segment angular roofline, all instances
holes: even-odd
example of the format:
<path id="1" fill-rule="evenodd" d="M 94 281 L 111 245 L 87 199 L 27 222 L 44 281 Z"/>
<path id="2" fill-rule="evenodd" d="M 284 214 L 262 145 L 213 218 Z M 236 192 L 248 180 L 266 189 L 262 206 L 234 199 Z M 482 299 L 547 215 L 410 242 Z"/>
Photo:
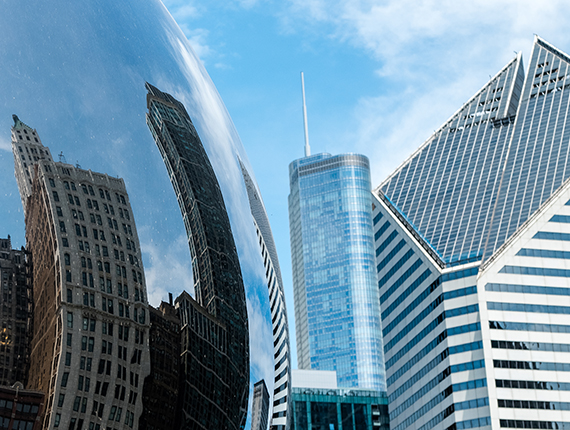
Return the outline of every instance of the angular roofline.
<path id="1" fill-rule="evenodd" d="M 570 188 L 570 177 L 533 213 L 495 252 L 491 256 L 491 257 L 483 262 L 480 267 L 480 272 L 485 271 L 494 261 L 498 259 L 515 240 L 525 232 L 529 225 L 530 225 L 547 210 L 551 207 L 551 206 L 560 196 L 565 191 Z"/>
<path id="2" fill-rule="evenodd" d="M 570 63 L 570 55 L 566 54 L 565 52 L 560 50 L 539 36 L 535 34 L 534 40 L 534 44 L 537 44 L 551 52 L 552 54 L 560 57 L 565 61 L 569 63 Z"/>
<path id="3" fill-rule="evenodd" d="M 446 128 L 459 114 L 465 107 L 466 105 L 470 103 L 484 91 L 489 85 L 493 81 L 499 77 L 508 68 L 515 62 L 522 60 L 522 52 L 520 52 L 510 61 L 495 75 L 489 80 L 466 102 L 446 121 L 442 125 L 442 126 L 430 135 L 419 148 L 415 151 L 407 158 L 383 181 L 372 191 L 377 194 L 384 185 L 398 173 L 419 153 L 432 141 L 434 137 Z"/>
<path id="4" fill-rule="evenodd" d="M 426 253 L 430 257 L 434 264 L 442 270 L 446 268 L 446 264 L 439 255 L 435 249 L 419 232 L 404 215 L 391 201 L 380 189 L 379 191 L 374 193 L 380 202 L 384 204 L 394 217 L 397 220 L 401 223 L 404 228 L 416 242 Z"/>

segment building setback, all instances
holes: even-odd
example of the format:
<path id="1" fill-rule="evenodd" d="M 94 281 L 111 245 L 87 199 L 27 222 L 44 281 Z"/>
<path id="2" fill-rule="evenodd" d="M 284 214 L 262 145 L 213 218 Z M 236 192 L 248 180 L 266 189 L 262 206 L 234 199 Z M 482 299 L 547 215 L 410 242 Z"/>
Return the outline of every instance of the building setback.
<path id="1" fill-rule="evenodd" d="M 181 320 L 182 349 L 181 354 L 181 379 L 183 383 L 179 396 L 183 402 L 178 420 L 180 427 L 186 429 L 203 428 L 236 430 L 245 425 L 249 391 L 249 338 L 246 300 L 240 264 L 222 194 L 214 171 L 200 139 L 184 106 L 170 95 L 147 83 L 147 124 L 160 151 L 179 203 L 187 233 L 192 263 L 195 299 L 184 293 L 175 301 Z"/>
<path id="2" fill-rule="evenodd" d="M 569 378 L 570 348 L 570 272 L 567 267 L 570 226 L 570 129 L 567 116 L 570 108 L 570 57 L 536 36 L 528 68 L 524 74 L 521 54 L 516 56 L 375 190 L 374 228 L 390 412 L 391 429 L 542 428 L 570 428 Z"/>
<path id="3" fill-rule="evenodd" d="M 46 393 L 46 409 L 43 428 L 61 427 L 70 430 L 89 428 L 133 428 L 142 412 L 142 384 L 150 370 L 148 344 L 148 308 L 143 266 L 134 219 L 123 180 L 51 160 L 50 151 L 42 145 L 37 133 L 14 116 L 12 139 L 16 176 L 25 210 L 27 247 L 33 260 L 34 330 L 32 338 L 28 387 Z"/>
<path id="4" fill-rule="evenodd" d="M 374 267 L 374 248 L 372 229 L 369 160 L 362 155 L 350 154 L 335 156 L 328 154 L 318 154 L 293 161 L 289 167 L 290 185 L 289 210 L 298 364 L 300 369 L 336 370 L 339 388 L 357 387 L 385 391 L 379 300 Z"/>
<path id="5" fill-rule="evenodd" d="M 0 342 L 0 385 L 10 386 L 18 382 L 26 385 L 29 367 L 30 341 L 32 326 L 32 273 L 29 256 L 24 249 L 18 250 L 12 250 L 10 236 L 6 239 L 0 239 L 0 284 L 1 288 L 0 297 L 0 319 L 1 323 Z"/>

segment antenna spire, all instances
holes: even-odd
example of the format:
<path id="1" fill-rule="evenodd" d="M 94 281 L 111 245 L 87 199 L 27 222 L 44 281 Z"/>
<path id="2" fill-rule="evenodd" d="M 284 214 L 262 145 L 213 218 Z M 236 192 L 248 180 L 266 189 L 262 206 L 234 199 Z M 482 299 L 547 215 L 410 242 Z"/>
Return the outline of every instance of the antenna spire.
<path id="1" fill-rule="evenodd" d="M 306 158 L 307 157 L 311 155 L 310 147 L 309 143 L 308 130 L 307 116 L 305 96 L 304 75 L 302 71 L 301 74 L 302 91 L 303 107 L 304 129 L 305 145 L 304 149 L 305 153 Z"/>

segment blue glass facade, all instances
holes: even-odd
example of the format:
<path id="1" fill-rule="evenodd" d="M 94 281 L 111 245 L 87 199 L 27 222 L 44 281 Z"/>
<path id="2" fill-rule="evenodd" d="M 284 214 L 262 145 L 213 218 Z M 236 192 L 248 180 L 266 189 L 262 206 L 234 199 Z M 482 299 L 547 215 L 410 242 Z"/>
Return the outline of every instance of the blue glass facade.
<path id="1" fill-rule="evenodd" d="M 372 228 L 369 162 L 365 156 L 351 154 L 337 156 L 319 154 L 296 160 L 290 164 L 290 187 L 289 205 L 298 359 L 299 368 L 337 371 L 338 386 L 385 390 L 378 288 L 376 282 Z"/>

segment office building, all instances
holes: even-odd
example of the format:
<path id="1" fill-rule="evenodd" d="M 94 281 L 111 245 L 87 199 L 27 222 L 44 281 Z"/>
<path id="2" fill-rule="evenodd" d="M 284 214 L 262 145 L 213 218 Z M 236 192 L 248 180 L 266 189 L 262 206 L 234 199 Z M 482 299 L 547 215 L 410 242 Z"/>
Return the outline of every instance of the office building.
<path id="1" fill-rule="evenodd" d="M 145 379 L 143 389 L 143 412 L 140 418 L 138 426 L 139 430 L 168 430 L 175 429 L 178 403 L 181 343 L 180 334 L 180 319 L 172 301 L 172 295 L 169 293 L 170 303 L 162 302 L 158 309 L 149 305 L 150 326 L 149 331 L 150 367 L 150 375 Z"/>
<path id="2" fill-rule="evenodd" d="M 350 154 L 335 156 L 325 153 L 294 160 L 289 167 L 290 182 L 289 211 L 298 363 L 299 369 L 336 370 L 339 388 L 357 387 L 375 390 L 386 390 L 382 357 L 382 341 L 378 289 L 376 285 L 372 228 L 369 161 L 363 155 Z"/>
<path id="3" fill-rule="evenodd" d="M 567 316 L 570 312 L 570 272 L 567 268 L 570 227 L 570 123 L 568 119 L 570 57 L 536 36 L 526 75 L 520 53 L 493 77 L 372 193 L 376 199 L 373 217 L 391 426 L 392 430 L 415 429 L 518 428 L 570 428 L 570 405 L 567 394 L 570 387 L 570 327 Z"/>
<path id="4" fill-rule="evenodd" d="M 273 332 L 274 382 L 273 403 L 271 421 L 271 430 L 289 430 L 291 423 L 291 364 L 289 331 L 284 290 L 276 248 L 268 219 L 261 196 L 243 163 L 240 162 L 242 172 L 247 192 L 252 215 L 265 270 L 265 274 L 269 295 Z"/>
<path id="5" fill-rule="evenodd" d="M 23 248 L 19 250 L 12 249 L 10 236 L 6 239 L 0 239 L 0 281 L 1 289 L 0 304 L 0 321 L 1 325 L 0 340 L 0 385 L 10 386 L 18 382 L 26 385 L 29 366 L 30 342 L 32 323 L 32 299 L 31 268 L 29 256 Z"/>
<path id="6" fill-rule="evenodd" d="M 45 393 L 46 410 L 42 428 L 64 428 L 69 430 L 111 428 L 121 429 L 133 428 L 142 412 L 142 387 L 144 379 L 149 373 L 148 328 L 149 324 L 147 298 L 141 253 L 133 214 L 123 180 L 53 160 L 48 149 L 43 146 L 36 131 L 15 117 L 12 132 L 12 147 L 15 159 L 15 172 L 25 209 L 27 250 L 31 255 L 33 267 L 33 327 L 28 388 Z"/>
<path id="7" fill-rule="evenodd" d="M 147 83 L 147 124 L 162 156 L 178 200 L 187 234 L 192 262 L 195 298 L 184 292 L 175 302 L 181 321 L 181 379 L 183 383 L 179 396 L 183 401 L 178 420 L 181 428 L 238 429 L 246 423 L 249 391 L 249 335 L 246 299 L 240 264 L 229 219 L 216 175 L 196 130 L 184 106 L 170 95 Z"/>
<path id="8" fill-rule="evenodd" d="M 0 428 L 8 430 L 42 430 L 42 419 L 44 411 L 44 403 L 45 397 L 43 392 L 24 389 L 21 383 L 17 383 L 11 386 L 0 386 Z"/>
<path id="9" fill-rule="evenodd" d="M 297 430 L 389 430 L 388 407 L 388 401 L 385 392 L 353 388 L 349 389 L 337 388 L 335 371 L 293 370 L 293 383 L 292 396 L 294 408 L 294 417 L 292 429 Z"/>
<path id="10" fill-rule="evenodd" d="M 252 421 L 251 430 L 268 430 L 269 401 L 269 395 L 264 380 L 262 380 L 257 382 L 254 386 L 252 408 Z"/>

